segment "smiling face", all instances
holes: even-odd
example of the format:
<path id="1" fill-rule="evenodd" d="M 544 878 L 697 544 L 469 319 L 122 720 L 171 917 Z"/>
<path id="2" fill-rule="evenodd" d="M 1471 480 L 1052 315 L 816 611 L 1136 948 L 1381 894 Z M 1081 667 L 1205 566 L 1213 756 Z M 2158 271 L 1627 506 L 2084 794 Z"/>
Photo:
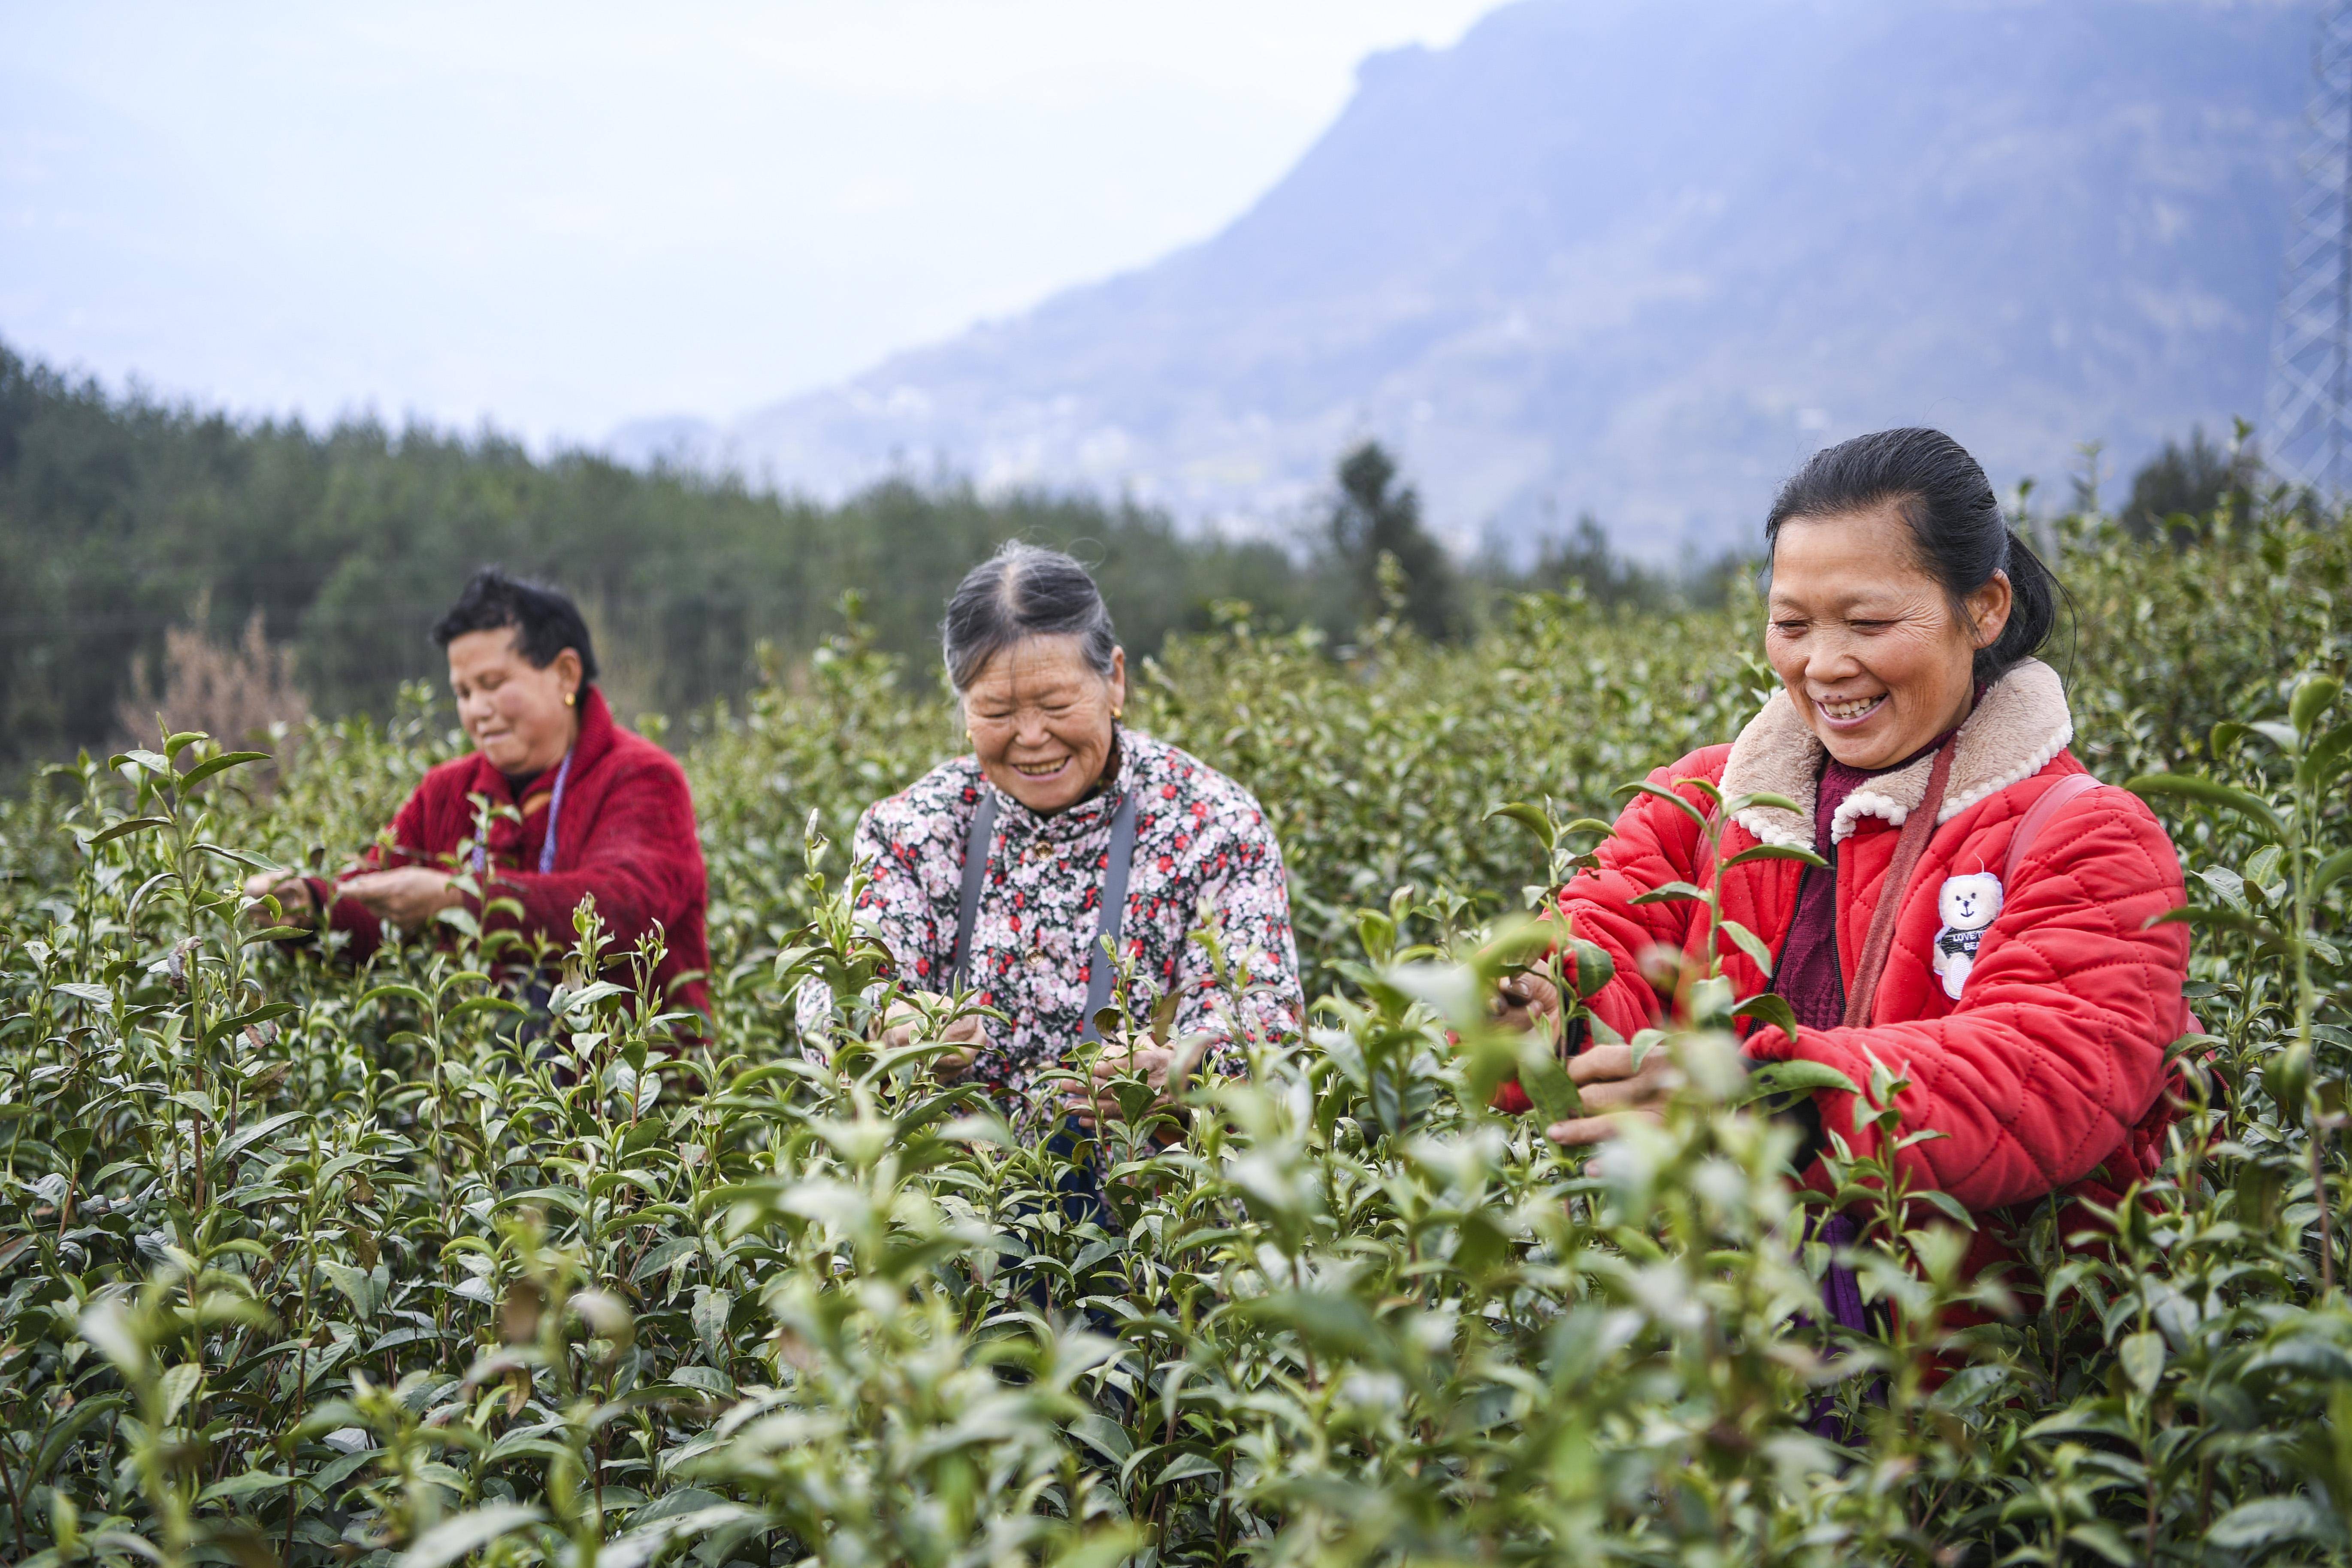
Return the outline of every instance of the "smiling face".
<path id="1" fill-rule="evenodd" d="M 1973 655 L 1998 637 L 2009 616 L 2012 597 L 2006 574 L 1999 574 L 1958 605 L 1916 561 L 1908 526 L 1892 503 L 1868 511 L 1824 518 L 1790 518 L 1779 531 L 1771 563 L 1767 652 L 1773 668 L 1812 730 L 1837 761 L 1864 770 L 1891 766 L 1919 751 L 1967 717 L 1973 697 Z"/>
<path id="2" fill-rule="evenodd" d="M 964 716 L 981 768 L 992 785 L 1039 814 L 1055 813 L 1083 799 L 1101 775 L 1113 745 L 1114 721 L 1126 696 L 1123 651 L 1115 651 L 1108 679 L 1089 668 L 1074 636 L 1035 636 L 1006 647 L 992 658 L 962 694 Z"/>
<path id="3" fill-rule="evenodd" d="M 462 634 L 451 639 L 446 648 L 452 687 L 457 701 L 461 723 L 482 754 L 504 773 L 534 773 L 557 765 L 572 743 L 577 732 L 577 708 L 564 702 L 582 687 L 582 665 L 577 652 L 567 647 L 544 668 L 533 667 L 518 648 L 519 632 L 510 626 Z"/>

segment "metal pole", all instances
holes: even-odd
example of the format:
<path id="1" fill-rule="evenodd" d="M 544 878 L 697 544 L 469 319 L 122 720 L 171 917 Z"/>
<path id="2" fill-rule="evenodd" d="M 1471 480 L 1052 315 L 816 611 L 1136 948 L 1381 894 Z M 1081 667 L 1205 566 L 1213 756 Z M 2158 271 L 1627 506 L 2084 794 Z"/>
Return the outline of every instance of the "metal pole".
<path id="1" fill-rule="evenodd" d="M 2285 254 L 2263 425 L 2263 452 L 2277 477 L 2337 502 L 2352 486 L 2352 0 L 2330 0 L 2319 9 L 2312 58 L 2315 79 L 2306 119 L 2307 133 Z"/>
<path id="2" fill-rule="evenodd" d="M 2320 66 L 2324 91 L 2339 93 L 2343 131 L 2334 148 L 2339 185 L 2338 215 L 2335 264 L 2337 288 L 2335 317 L 2333 395 L 2327 418 L 2328 452 L 2327 471 L 2329 490 L 2337 497 L 2344 493 L 2343 450 L 2347 408 L 2347 371 L 2352 369 L 2352 92 L 2346 92 L 2341 79 L 2346 64 L 2340 39 L 2324 18 Z M 2338 5 L 2335 19 L 2340 26 L 2346 7 Z"/>

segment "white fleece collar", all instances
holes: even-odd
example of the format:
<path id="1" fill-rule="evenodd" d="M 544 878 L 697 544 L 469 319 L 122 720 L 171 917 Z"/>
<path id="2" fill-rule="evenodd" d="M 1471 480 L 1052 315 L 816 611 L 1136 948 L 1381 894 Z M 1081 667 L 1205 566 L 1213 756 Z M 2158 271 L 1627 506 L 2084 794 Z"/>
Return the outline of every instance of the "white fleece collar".
<path id="1" fill-rule="evenodd" d="M 2013 668 L 1988 690 L 1959 731 L 1937 824 L 1948 821 L 1971 805 L 2036 773 L 2070 743 L 2074 726 L 2057 672 L 2039 660 L 2027 660 Z M 1811 848 L 1814 841 L 1813 805 L 1824 749 L 1784 689 L 1776 692 L 1736 740 L 1720 781 L 1725 797 L 1759 793 L 1777 793 L 1797 803 L 1798 811 L 1759 806 L 1737 813 L 1736 820 L 1763 843 Z M 1874 816 L 1899 826 L 1924 798 L 1933 757 L 1926 756 L 1895 772 L 1869 778 L 1841 804 L 1832 822 L 1832 843 L 1843 842 L 1862 816 Z"/>

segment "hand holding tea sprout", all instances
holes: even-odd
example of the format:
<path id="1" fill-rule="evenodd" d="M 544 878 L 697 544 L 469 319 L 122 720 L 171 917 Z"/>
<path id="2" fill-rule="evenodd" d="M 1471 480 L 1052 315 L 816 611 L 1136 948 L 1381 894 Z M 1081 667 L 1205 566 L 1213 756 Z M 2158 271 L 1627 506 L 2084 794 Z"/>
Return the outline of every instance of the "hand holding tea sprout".
<path id="1" fill-rule="evenodd" d="M 1665 1105 L 1685 1080 L 1669 1050 L 1658 1046 L 1646 1052 L 1637 1065 L 1633 1047 L 1625 1044 L 1594 1045 L 1562 1063 L 1570 1080 L 1576 1084 L 1587 1115 L 1553 1123 L 1545 1131 L 1554 1142 L 1569 1147 L 1587 1146 L 1616 1136 L 1627 1116 L 1662 1121 Z"/>
<path id="2" fill-rule="evenodd" d="M 244 896 L 252 902 L 248 911 L 256 924 L 307 927 L 313 923 L 317 910 L 316 900 L 306 880 L 277 871 L 263 871 L 247 878 L 243 885 Z M 275 897 L 278 906 L 278 916 L 274 920 L 261 901 Z"/>
<path id="3" fill-rule="evenodd" d="M 448 873 L 422 867 L 403 867 L 353 876 L 340 883 L 339 894 L 362 904 L 382 921 L 412 932 L 430 923 L 440 910 L 458 907 L 462 900 Z"/>
<path id="4" fill-rule="evenodd" d="M 1064 1089 L 1064 1108 L 1073 1121 L 1091 1131 L 1100 1120 L 1122 1118 L 1124 1110 L 1111 1085 L 1122 1076 L 1139 1076 L 1154 1089 L 1154 1099 L 1145 1110 L 1145 1115 L 1171 1104 L 1173 1093 L 1190 1078 L 1205 1054 L 1208 1039 L 1197 1037 L 1171 1045 L 1136 1042 L 1124 1046 L 1108 1041 L 1093 1065 L 1089 1088 L 1068 1087 Z"/>
<path id="5" fill-rule="evenodd" d="M 1499 982 L 1491 1012 L 1496 1022 L 1504 1027 L 1538 1033 L 1558 1042 L 1561 1012 L 1561 993 L 1556 984 L 1534 970 L 1524 970 L 1505 975 Z"/>
<path id="6" fill-rule="evenodd" d="M 404 867 L 346 877 L 337 887 L 336 894 L 362 904 L 383 922 L 411 933 L 429 923 L 440 910 L 458 906 L 462 901 L 448 873 L 422 867 Z M 316 923 L 317 902 L 306 880 L 265 871 L 247 879 L 243 888 L 247 898 L 257 901 L 274 897 L 279 904 L 281 924 L 306 927 Z M 252 912 L 257 922 L 271 923 L 266 908 L 256 907 Z"/>
<path id="7" fill-rule="evenodd" d="M 1631 1047 L 1622 1044 L 1596 1045 L 1566 1058 L 1561 1066 L 1575 1085 L 1587 1114 L 1550 1124 L 1546 1136 L 1566 1147 L 1588 1146 L 1617 1135 L 1620 1118 L 1632 1114 L 1661 1120 L 1666 1102 L 1684 1081 L 1668 1051 L 1653 1048 L 1637 1063 Z M 1557 1044 L 1559 1037 L 1562 997 L 1558 985 L 1538 973 L 1528 971 L 1505 976 L 1498 984 L 1493 1012 L 1499 1025 L 1535 1033 Z"/>
<path id="8" fill-rule="evenodd" d="M 958 1044 L 961 1048 L 941 1054 L 931 1060 L 933 1075 L 947 1084 L 960 1081 L 970 1072 L 979 1048 L 986 1042 L 982 1023 L 979 1015 L 968 1013 L 954 1018 L 939 1033 L 938 1039 Z M 935 1013 L 950 1005 L 948 996 L 925 992 L 920 1002 L 904 997 L 892 1005 L 878 1042 L 886 1049 L 898 1049 L 913 1044 L 925 1026 L 925 1003 Z"/>

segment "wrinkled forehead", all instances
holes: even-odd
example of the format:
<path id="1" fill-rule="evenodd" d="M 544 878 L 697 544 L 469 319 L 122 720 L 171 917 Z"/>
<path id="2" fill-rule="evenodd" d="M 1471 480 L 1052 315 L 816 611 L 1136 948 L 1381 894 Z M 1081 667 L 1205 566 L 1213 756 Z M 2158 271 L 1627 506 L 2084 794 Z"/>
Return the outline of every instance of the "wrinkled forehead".
<path id="1" fill-rule="evenodd" d="M 1040 635 L 1023 637 L 992 654 L 967 687 L 964 697 L 971 701 L 1030 700 L 1055 692 L 1084 690 L 1101 686 L 1105 679 L 1087 662 L 1081 639 L 1076 635 Z"/>
<path id="2" fill-rule="evenodd" d="M 1897 506 L 1890 503 L 1870 510 L 1822 517 L 1799 516 L 1787 519 L 1778 532 L 1767 570 L 1767 598 L 1775 605 L 1799 605 L 1821 614 L 1837 614 L 1864 604 L 1942 594 L 1939 585 L 1919 561 L 1910 528 Z"/>

